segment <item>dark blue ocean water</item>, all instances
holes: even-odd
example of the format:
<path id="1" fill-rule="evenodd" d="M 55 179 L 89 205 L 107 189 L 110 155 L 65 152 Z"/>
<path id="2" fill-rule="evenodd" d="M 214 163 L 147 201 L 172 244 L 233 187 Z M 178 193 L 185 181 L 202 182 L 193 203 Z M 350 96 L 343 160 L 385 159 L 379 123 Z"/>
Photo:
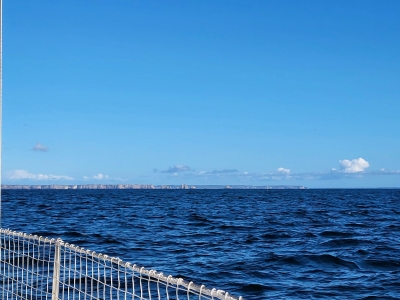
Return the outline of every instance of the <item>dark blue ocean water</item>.
<path id="1" fill-rule="evenodd" d="M 50 237 L 60 237 L 68 242 L 169 274 L 230 292 L 251 299 L 400 299 L 400 190 L 128 190 L 62 190 L 33 191 L 3 191 L 2 227 Z"/>

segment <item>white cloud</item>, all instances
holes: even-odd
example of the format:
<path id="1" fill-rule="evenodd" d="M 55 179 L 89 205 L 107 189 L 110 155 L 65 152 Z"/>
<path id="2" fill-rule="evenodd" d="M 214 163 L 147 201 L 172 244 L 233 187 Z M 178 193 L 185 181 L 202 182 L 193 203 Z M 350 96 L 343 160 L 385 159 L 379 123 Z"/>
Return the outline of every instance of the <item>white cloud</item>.
<path id="1" fill-rule="evenodd" d="M 280 167 L 280 168 L 277 169 L 278 173 L 285 174 L 289 174 L 290 173 L 290 169 L 288 169 Z"/>
<path id="2" fill-rule="evenodd" d="M 102 179 L 106 179 L 110 176 L 106 175 L 104 175 L 100 173 L 92 177 L 95 179 L 102 180 Z"/>
<path id="3" fill-rule="evenodd" d="M 100 180 L 104 180 L 109 179 L 109 176 L 108 175 L 104 175 L 100 173 L 98 173 L 98 174 L 91 177 L 85 176 L 82 177 L 85 179 L 89 179 Z"/>
<path id="4" fill-rule="evenodd" d="M 56 175 L 48 174 L 50 175 L 40 174 L 34 174 L 29 172 L 25 170 L 14 170 L 6 173 L 6 178 L 12 180 L 21 180 L 25 179 L 36 180 L 73 180 L 73 178 L 68 176 L 62 175 Z"/>
<path id="5" fill-rule="evenodd" d="M 339 162 L 341 166 L 342 167 L 341 172 L 348 173 L 355 173 L 362 172 L 370 166 L 368 162 L 364 159 L 360 157 L 361 158 L 356 159 L 348 160 L 347 159 L 341 160 Z"/>
<path id="6" fill-rule="evenodd" d="M 38 142 L 37 142 L 35 146 L 30 150 L 35 151 L 47 152 L 49 148 L 48 147 L 43 145 Z"/>
<path id="7" fill-rule="evenodd" d="M 323 171 L 319 171 L 297 172 L 287 168 L 280 167 L 274 171 L 261 173 L 255 172 L 240 171 L 237 169 L 215 169 L 212 171 L 196 171 L 192 170 L 187 166 L 181 165 L 177 165 L 161 172 L 164 173 L 168 173 L 172 176 L 179 176 L 183 179 L 220 180 L 224 180 L 227 182 L 249 182 L 282 181 L 323 180 L 337 180 L 349 178 L 364 178 L 368 176 L 389 175 L 400 176 L 400 170 L 392 170 L 382 169 L 370 171 L 366 170 L 370 167 L 370 163 L 361 157 L 360 158 L 349 160 L 345 159 L 339 161 L 341 168 L 333 168 Z"/>
<path id="8" fill-rule="evenodd" d="M 189 171 L 192 169 L 189 166 L 177 164 L 176 166 L 170 167 L 166 170 L 162 170 L 161 173 L 173 173 Z"/>

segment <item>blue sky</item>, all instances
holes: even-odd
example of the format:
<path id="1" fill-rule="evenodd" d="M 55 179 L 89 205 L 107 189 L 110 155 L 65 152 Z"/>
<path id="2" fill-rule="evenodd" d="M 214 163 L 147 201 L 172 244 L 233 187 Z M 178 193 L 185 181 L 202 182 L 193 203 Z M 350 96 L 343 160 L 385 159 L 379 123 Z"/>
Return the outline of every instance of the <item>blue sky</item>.
<path id="1" fill-rule="evenodd" d="M 3 184 L 139 183 L 168 184 L 203 184 L 304 185 L 310 187 L 400 187 L 400 83 L 400 1 L 182 1 L 82 0 L 55 1 L 5 0 L 3 4 Z"/>

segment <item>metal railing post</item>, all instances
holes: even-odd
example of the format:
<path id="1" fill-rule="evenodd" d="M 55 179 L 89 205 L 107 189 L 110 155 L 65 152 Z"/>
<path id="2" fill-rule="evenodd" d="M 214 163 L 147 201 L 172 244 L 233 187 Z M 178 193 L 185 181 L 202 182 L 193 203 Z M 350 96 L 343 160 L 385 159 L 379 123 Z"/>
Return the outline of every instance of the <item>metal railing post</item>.
<path id="1" fill-rule="evenodd" d="M 53 275 L 52 290 L 52 300 L 58 300 L 59 298 L 59 293 L 60 273 L 60 265 L 61 257 L 60 259 L 61 253 L 61 240 L 57 239 L 55 244 L 54 261 Z"/>

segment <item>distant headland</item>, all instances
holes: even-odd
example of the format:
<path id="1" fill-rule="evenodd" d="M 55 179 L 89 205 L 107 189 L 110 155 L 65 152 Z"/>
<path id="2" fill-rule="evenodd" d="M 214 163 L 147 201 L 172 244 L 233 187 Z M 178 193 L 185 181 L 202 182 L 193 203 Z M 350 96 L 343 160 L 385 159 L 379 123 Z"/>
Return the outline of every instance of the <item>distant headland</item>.
<path id="1" fill-rule="evenodd" d="M 282 185 L 272 186 L 264 186 L 242 185 L 189 185 L 185 184 L 179 185 L 163 185 L 141 184 L 85 184 L 83 185 L 2 185 L 2 190 L 72 190 L 95 189 L 122 189 L 126 190 L 133 189 L 166 189 L 170 190 L 179 189 L 307 189 L 307 187 L 301 186 Z"/>

